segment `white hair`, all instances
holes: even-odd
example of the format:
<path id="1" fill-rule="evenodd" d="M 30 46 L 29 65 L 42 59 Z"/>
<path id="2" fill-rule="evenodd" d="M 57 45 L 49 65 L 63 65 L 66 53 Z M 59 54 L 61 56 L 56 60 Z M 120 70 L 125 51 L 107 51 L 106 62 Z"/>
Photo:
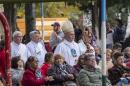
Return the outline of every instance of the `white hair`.
<path id="1" fill-rule="evenodd" d="M 29 35 L 32 40 L 32 36 L 37 33 L 39 32 L 35 30 L 33 32 L 32 30 L 29 34 Z"/>
<path id="2" fill-rule="evenodd" d="M 16 35 L 21 34 L 23 33 L 19 31 L 15 31 L 13 34 L 13 39 Z"/>

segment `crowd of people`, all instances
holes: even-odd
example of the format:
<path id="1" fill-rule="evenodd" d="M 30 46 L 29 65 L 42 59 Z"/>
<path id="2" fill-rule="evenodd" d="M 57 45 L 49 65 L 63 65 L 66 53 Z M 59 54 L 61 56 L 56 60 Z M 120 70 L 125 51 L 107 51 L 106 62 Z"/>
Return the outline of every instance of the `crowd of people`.
<path id="1" fill-rule="evenodd" d="M 52 26 L 54 27 L 50 39 L 50 47 L 46 47 L 43 40 L 41 39 L 40 32 L 36 30 L 30 32 L 30 37 L 31 41 L 26 44 L 26 45 L 22 43 L 23 34 L 19 31 L 15 31 L 12 35 L 13 39 L 11 43 L 11 67 L 12 85 L 15 86 L 102 86 L 102 57 L 100 52 L 101 50 L 100 46 L 96 44 L 96 37 L 93 33 L 91 28 L 90 27 L 86 27 L 83 29 L 75 29 L 71 21 L 65 21 L 62 26 L 57 22 L 55 22 Z M 124 39 L 125 39 L 124 34 L 124 28 L 122 32 L 123 39 L 122 37 L 118 37 L 119 33 L 115 31 L 119 31 L 121 35 L 121 30 L 114 30 L 117 29 L 122 29 L 118 27 L 119 28 L 111 29 L 109 24 L 107 24 L 107 42 L 106 48 L 107 46 L 106 53 L 107 77 L 106 82 L 107 86 L 117 86 L 120 84 L 129 84 L 130 76 L 130 47 L 126 47 L 124 48 L 122 47 Z M 7 83 L 4 79 L 6 79 L 6 54 L 5 49 L 4 51 L 5 45 L 5 41 L 2 39 L 0 42 L 0 84 L 3 84 L 3 86 Z M 49 50 L 46 48 L 50 48 L 51 52 L 46 51 Z"/>

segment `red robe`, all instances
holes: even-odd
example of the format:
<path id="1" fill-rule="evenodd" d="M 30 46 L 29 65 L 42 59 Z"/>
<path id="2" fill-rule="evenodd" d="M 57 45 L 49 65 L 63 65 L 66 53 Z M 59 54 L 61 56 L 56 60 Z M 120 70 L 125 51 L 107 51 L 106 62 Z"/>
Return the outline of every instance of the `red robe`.
<path id="1" fill-rule="evenodd" d="M 28 69 L 26 70 L 25 71 L 23 75 L 22 84 L 22 86 L 40 86 L 44 84 L 45 82 L 44 78 L 43 77 L 39 79 L 38 80 L 35 74 L 35 71 L 32 69 Z"/>
<path id="2" fill-rule="evenodd" d="M 2 49 L 0 51 L 0 72 L 3 78 L 4 77 L 5 77 L 6 64 L 6 58 L 5 51 L 6 50 Z"/>

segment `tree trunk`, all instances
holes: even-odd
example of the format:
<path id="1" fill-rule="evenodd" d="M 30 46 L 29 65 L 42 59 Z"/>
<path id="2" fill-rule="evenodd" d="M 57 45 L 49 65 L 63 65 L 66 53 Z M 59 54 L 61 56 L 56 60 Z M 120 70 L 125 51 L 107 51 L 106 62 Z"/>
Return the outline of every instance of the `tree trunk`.
<path id="1" fill-rule="evenodd" d="M 16 15 L 17 11 L 16 4 L 4 4 L 4 12 L 7 19 L 11 28 L 11 31 L 12 33 L 17 30 L 16 18 L 18 17 Z"/>
<path id="2" fill-rule="evenodd" d="M 30 41 L 29 33 L 34 30 L 35 30 L 35 22 L 36 24 L 35 17 L 35 4 L 31 3 L 27 3 L 26 5 L 25 3 L 25 17 L 26 29 L 26 33 L 24 41 L 22 42 L 27 43 Z"/>
<path id="3" fill-rule="evenodd" d="M 98 13 L 97 0 L 93 1 L 92 2 L 92 30 L 94 34 L 94 35 L 98 35 L 96 32 L 96 27 L 98 24 Z"/>

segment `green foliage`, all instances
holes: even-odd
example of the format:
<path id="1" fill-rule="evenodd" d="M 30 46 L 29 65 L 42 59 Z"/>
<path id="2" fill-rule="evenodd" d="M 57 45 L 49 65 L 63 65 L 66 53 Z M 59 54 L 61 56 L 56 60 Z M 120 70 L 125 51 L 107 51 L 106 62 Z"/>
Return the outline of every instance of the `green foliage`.
<path id="1" fill-rule="evenodd" d="M 77 14 L 81 13 L 81 12 L 77 6 L 69 5 L 65 4 L 65 2 L 47 2 L 45 3 L 44 4 L 44 17 L 54 18 L 55 17 L 68 17 L 73 13 L 77 13 Z M 25 16 L 24 12 L 25 14 L 24 9 L 24 5 L 21 5 L 18 9 L 18 14 L 17 15 L 21 17 L 24 17 Z M 42 4 L 38 3 L 36 5 L 36 17 L 41 17 L 41 5 Z"/>

